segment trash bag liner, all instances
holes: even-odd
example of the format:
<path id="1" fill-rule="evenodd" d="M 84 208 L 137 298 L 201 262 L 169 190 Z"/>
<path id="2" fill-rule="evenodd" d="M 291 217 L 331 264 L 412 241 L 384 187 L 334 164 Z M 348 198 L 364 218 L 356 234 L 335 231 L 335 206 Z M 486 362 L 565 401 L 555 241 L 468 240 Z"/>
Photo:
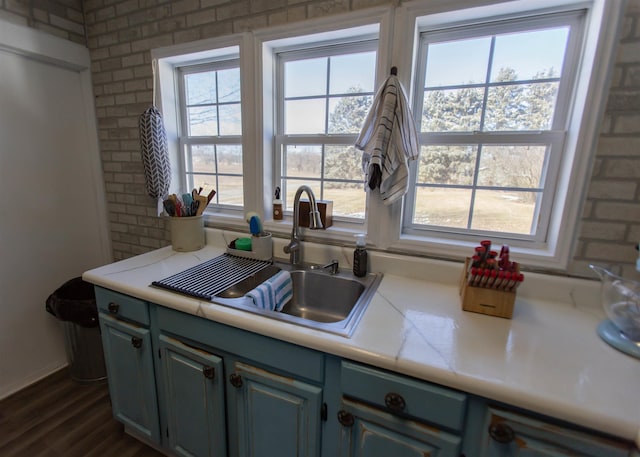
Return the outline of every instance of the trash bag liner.
<path id="1" fill-rule="evenodd" d="M 70 321 L 83 327 L 89 328 L 98 326 L 98 315 L 94 288 L 93 284 L 84 281 L 81 277 L 76 277 L 66 282 L 50 295 L 46 301 L 46 310 L 60 320 L 65 321 Z"/>

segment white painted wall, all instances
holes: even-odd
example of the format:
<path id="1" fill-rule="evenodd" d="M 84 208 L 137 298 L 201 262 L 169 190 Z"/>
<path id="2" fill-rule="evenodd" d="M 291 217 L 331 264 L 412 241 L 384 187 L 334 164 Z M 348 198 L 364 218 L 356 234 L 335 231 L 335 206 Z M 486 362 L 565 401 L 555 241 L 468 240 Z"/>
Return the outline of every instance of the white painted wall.
<path id="1" fill-rule="evenodd" d="M 5 397 L 67 364 L 61 323 L 45 311 L 45 301 L 49 294 L 67 280 L 81 275 L 85 270 L 110 262 L 111 256 L 90 78 L 88 51 L 81 46 L 22 26 L 0 21 L 0 291 L 0 399 Z"/>

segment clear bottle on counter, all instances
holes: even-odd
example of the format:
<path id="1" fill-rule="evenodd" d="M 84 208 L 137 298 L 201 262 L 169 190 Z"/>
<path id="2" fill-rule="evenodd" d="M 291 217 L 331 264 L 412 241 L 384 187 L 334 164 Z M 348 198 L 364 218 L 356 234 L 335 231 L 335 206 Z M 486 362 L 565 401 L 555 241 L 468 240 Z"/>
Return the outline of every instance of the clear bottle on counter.
<path id="1" fill-rule="evenodd" d="M 353 267 L 353 271 L 354 275 L 358 277 L 364 277 L 367 273 L 367 269 L 368 255 L 366 249 L 366 234 L 356 234 L 356 249 L 354 250 Z"/>

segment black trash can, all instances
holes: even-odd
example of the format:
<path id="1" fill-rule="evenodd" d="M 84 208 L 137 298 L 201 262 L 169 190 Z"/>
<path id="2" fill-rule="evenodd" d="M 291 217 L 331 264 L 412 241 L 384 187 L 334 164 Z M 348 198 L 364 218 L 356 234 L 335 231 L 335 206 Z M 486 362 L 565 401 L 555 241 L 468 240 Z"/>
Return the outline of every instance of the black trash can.
<path id="1" fill-rule="evenodd" d="M 78 277 L 70 280 L 65 283 L 49 296 L 46 302 L 46 310 L 64 323 L 65 346 L 69 363 L 69 371 L 73 380 L 82 383 L 98 382 L 106 380 L 106 371 L 98 318 L 94 286 Z"/>

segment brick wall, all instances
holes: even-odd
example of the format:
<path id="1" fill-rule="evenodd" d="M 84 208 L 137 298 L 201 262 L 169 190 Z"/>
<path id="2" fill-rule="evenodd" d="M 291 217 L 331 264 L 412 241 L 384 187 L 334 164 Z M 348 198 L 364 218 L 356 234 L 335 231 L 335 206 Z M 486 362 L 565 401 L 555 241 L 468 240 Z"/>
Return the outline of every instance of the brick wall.
<path id="1" fill-rule="evenodd" d="M 595 165 L 587 196 L 578 245 L 571 271 L 578 272 L 583 271 L 588 263 L 619 264 L 624 266 L 624 273 L 630 277 L 635 277 L 635 260 L 638 254 L 634 247 L 640 240 L 640 0 L 629 0 L 615 66 L 604 120 L 602 124 Z"/>
<path id="2" fill-rule="evenodd" d="M 91 52 L 97 119 L 114 253 L 117 260 L 168 245 L 168 234 L 161 220 L 155 216 L 155 203 L 145 194 L 143 169 L 139 152 L 137 118 L 152 100 L 150 50 L 154 48 L 375 6 L 400 3 L 396 0 L 184 0 L 177 1 L 147 0 L 84 0 L 84 22 L 86 26 L 86 44 Z M 579 239 L 570 272 L 585 274 L 589 262 L 622 264 L 628 272 L 632 271 L 636 255 L 634 247 L 640 238 L 640 0 L 629 0 L 606 113 L 598 146 L 598 153 L 587 197 Z M 21 21 L 28 25 L 83 44 L 80 0 L 36 1 L 0 0 L 0 17 Z"/>
<path id="3" fill-rule="evenodd" d="M 82 0 L 0 0 L 0 18 L 12 22 L 32 27 L 86 46 Z"/>

